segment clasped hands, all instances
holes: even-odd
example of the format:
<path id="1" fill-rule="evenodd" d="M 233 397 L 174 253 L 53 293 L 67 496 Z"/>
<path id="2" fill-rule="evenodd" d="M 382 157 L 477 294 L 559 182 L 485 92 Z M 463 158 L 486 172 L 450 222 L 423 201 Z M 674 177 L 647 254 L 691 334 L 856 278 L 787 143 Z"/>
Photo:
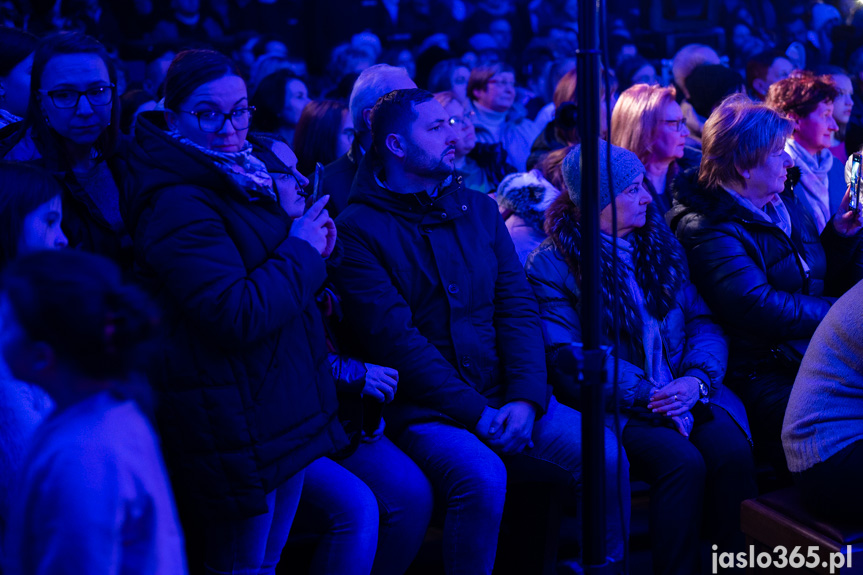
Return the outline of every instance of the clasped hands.
<path id="1" fill-rule="evenodd" d="M 697 378 L 689 376 L 685 376 L 671 381 L 663 387 L 653 389 L 647 407 L 654 412 L 670 417 L 676 429 L 683 437 L 688 437 L 694 425 L 694 418 L 690 412 L 700 398 L 700 384 Z"/>
<path id="2" fill-rule="evenodd" d="M 506 404 L 500 408 L 485 407 L 475 429 L 475 434 L 495 451 L 504 454 L 512 454 L 519 453 L 526 448 L 533 448 L 531 437 L 536 415 L 536 407 L 533 403 L 522 400 L 516 400 Z"/>

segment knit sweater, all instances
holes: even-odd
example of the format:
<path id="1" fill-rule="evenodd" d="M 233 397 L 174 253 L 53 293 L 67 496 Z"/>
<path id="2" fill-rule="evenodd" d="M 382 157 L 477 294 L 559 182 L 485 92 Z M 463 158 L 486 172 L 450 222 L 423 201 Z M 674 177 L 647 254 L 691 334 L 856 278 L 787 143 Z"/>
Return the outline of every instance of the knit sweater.
<path id="1" fill-rule="evenodd" d="M 483 143 L 501 143 L 507 153 L 507 161 L 519 171 L 525 171 L 527 159 L 533 142 L 539 134 L 543 126 L 538 127 L 534 122 L 525 118 L 515 118 L 513 111 L 507 112 L 496 112 L 473 103 L 473 107 L 476 113 L 474 121 L 477 141 Z"/>
<path id="2" fill-rule="evenodd" d="M 863 281 L 851 289 L 833 305 L 815 332 L 803 360 L 791 393 L 784 420 L 782 439 L 790 471 L 801 472 L 829 458 L 851 444 L 863 439 L 863 329 L 863 315 L 860 304 L 863 293 Z"/>

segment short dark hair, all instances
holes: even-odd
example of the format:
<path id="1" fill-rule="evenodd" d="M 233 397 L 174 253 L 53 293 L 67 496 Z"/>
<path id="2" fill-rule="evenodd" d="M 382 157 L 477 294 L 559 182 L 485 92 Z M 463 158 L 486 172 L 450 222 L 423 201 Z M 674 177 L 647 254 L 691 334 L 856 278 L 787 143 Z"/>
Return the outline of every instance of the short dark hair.
<path id="1" fill-rule="evenodd" d="M 0 27 L 0 76 L 6 76 L 11 72 L 13 68 L 19 64 L 35 51 L 38 44 L 38 38 L 32 34 L 15 28 L 4 27 Z"/>
<path id="2" fill-rule="evenodd" d="M 17 257 L 19 241 L 22 236 L 24 218 L 42 205 L 58 196 L 62 196 L 63 190 L 58 181 L 47 171 L 32 165 L 16 162 L 0 161 L 0 269 L 3 269 L 6 265 Z"/>
<path id="3" fill-rule="evenodd" d="M 395 133 L 404 134 L 408 128 L 418 117 L 415 107 L 420 104 L 430 101 L 435 97 L 431 92 L 421 89 L 405 89 L 391 91 L 380 98 L 372 109 L 371 116 L 371 130 L 374 149 L 380 158 L 386 147 L 386 139 L 389 134 Z"/>
<path id="4" fill-rule="evenodd" d="M 29 130 L 33 131 L 34 139 L 39 141 L 39 150 L 46 164 L 50 169 L 59 171 L 68 169 L 68 163 L 65 159 L 66 150 L 61 137 L 48 124 L 39 104 L 42 75 L 47 64 L 57 55 L 93 54 L 98 56 L 104 63 L 108 72 L 110 83 L 117 85 L 117 71 L 114 62 L 103 45 L 94 38 L 78 32 L 60 32 L 48 36 L 42 39 L 35 50 L 32 68 L 28 106 L 21 128 L 17 135 L 23 137 Z M 116 87 L 113 92 L 110 124 L 97 139 L 94 147 L 101 157 L 106 159 L 115 153 L 119 139 L 120 109 L 119 96 Z"/>
<path id="5" fill-rule="evenodd" d="M 166 75 L 165 84 L 165 108 L 169 110 L 178 111 L 180 106 L 187 100 L 196 89 L 205 84 L 227 76 L 236 76 L 242 78 L 240 71 L 232 60 L 220 53 L 212 50 L 186 50 L 176 55 L 170 66 Z"/>
<path id="6" fill-rule="evenodd" d="M 30 339 L 47 343 L 59 359 L 83 375 L 96 378 L 121 378 L 144 366 L 150 346 L 144 345 L 152 341 L 158 327 L 158 314 L 153 304 L 138 287 L 125 283 L 117 265 L 104 257 L 75 250 L 42 250 L 25 255 L 10 264 L 3 275 L 2 292 L 11 306 L 15 318 Z"/>
<path id="7" fill-rule="evenodd" d="M 278 132 L 280 127 L 285 123 L 281 116 L 284 109 L 287 90 L 287 82 L 292 79 L 300 79 L 289 69 L 280 69 L 264 77 L 257 86 L 251 100 L 251 105 L 255 107 L 255 129 L 262 132 L 273 133 Z"/>

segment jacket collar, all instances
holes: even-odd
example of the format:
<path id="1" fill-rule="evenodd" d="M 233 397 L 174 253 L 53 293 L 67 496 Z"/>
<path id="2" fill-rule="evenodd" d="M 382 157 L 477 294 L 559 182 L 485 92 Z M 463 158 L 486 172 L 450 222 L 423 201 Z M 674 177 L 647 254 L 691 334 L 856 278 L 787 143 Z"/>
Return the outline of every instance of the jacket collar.
<path id="1" fill-rule="evenodd" d="M 459 192 L 464 189 L 464 181 L 461 176 L 453 175 L 444 180 L 432 194 L 426 191 L 414 193 L 402 193 L 389 189 L 379 175 L 380 166 L 372 153 L 367 153 L 360 162 L 349 198 L 349 204 L 363 204 L 375 209 L 392 213 L 409 220 L 429 224 L 442 224 L 467 214 L 469 208 L 459 197 Z"/>

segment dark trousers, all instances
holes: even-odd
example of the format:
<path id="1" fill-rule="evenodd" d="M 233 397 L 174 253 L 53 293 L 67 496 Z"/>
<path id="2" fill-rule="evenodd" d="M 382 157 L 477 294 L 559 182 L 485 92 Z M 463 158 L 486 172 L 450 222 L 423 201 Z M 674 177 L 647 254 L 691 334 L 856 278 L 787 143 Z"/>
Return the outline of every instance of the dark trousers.
<path id="1" fill-rule="evenodd" d="M 863 492 L 860 487 L 863 483 L 863 440 L 851 444 L 827 459 L 802 472 L 793 474 L 795 481 L 800 488 L 805 502 L 811 512 L 827 518 L 858 523 L 863 514 Z"/>
<path id="2" fill-rule="evenodd" d="M 713 420 L 697 423 L 688 439 L 675 430 L 643 419 L 630 419 L 623 431 L 623 445 L 629 459 L 633 476 L 651 484 L 650 505 L 650 531 L 655 575 L 681 574 L 690 575 L 699 572 L 699 535 L 702 522 L 702 512 L 706 513 L 714 532 L 707 535 L 711 544 L 717 544 L 719 551 L 743 551 L 744 539 L 740 529 L 740 502 L 757 494 L 751 449 L 744 433 L 722 408 L 712 406 Z"/>
<path id="3" fill-rule="evenodd" d="M 778 369 L 751 374 L 747 379 L 736 379 L 738 385 L 735 388 L 746 409 L 751 427 L 752 434 L 759 460 L 763 457 L 768 460 L 775 470 L 779 484 L 791 485 L 791 478 L 781 441 L 781 432 L 785 414 L 796 372 L 787 368 L 776 368 Z"/>

